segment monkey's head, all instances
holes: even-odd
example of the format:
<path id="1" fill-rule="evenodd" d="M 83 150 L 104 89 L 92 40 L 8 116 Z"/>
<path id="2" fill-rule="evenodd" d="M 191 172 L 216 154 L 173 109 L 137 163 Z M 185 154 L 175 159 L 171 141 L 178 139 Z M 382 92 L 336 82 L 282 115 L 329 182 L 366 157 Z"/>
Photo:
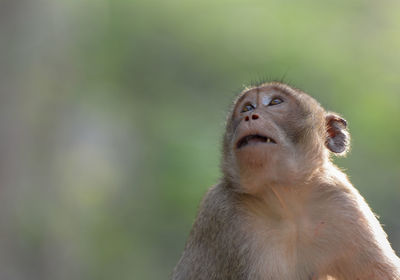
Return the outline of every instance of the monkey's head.
<path id="1" fill-rule="evenodd" d="M 282 83 L 273 82 L 244 90 L 238 97 L 228 118 L 224 139 L 222 168 L 226 178 L 235 185 L 240 185 L 240 191 L 251 193 L 256 193 L 271 184 L 280 185 L 289 185 L 307 181 L 323 166 L 328 162 L 330 152 L 342 155 L 349 149 L 349 135 L 346 129 L 347 122 L 336 114 L 326 112 L 317 101 L 305 93 Z"/>

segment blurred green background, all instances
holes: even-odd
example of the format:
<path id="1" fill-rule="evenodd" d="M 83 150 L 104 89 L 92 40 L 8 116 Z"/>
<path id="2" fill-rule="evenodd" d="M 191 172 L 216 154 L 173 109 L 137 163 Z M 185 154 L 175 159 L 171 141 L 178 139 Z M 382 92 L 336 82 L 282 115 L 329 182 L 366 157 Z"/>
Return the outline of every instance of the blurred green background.
<path id="1" fill-rule="evenodd" d="M 276 1 L 108 0 L 2 0 L 0 4 L 0 130 L 0 279 L 32 279 L 48 280 L 75 279 L 167 279 L 181 253 L 202 196 L 219 178 L 219 154 L 225 117 L 232 99 L 243 86 L 255 80 L 281 78 L 308 92 L 330 110 L 340 113 L 348 120 L 352 138 L 352 150 L 347 158 L 335 161 L 349 173 L 352 181 L 380 217 L 393 247 L 400 253 L 400 109 L 400 1 L 316 1 Z"/>

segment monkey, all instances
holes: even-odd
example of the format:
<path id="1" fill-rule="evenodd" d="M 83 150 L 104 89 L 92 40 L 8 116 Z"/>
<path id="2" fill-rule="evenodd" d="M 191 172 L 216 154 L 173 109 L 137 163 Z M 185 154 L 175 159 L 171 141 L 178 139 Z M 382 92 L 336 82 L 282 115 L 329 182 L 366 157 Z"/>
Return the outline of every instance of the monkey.
<path id="1" fill-rule="evenodd" d="M 346 174 L 333 163 L 332 155 L 343 156 L 349 151 L 350 137 L 346 121 L 338 114 L 327 111 L 312 97 L 299 89 L 280 82 L 269 82 L 245 88 L 237 97 L 227 118 L 225 132 L 223 138 L 220 181 L 208 191 L 203 199 L 182 255 L 172 273 L 172 280 L 217 280 L 221 279 L 240 280 L 305 280 L 330 279 L 343 280 L 400 279 L 400 261 L 389 243 L 385 232 L 365 200 L 350 182 Z"/>

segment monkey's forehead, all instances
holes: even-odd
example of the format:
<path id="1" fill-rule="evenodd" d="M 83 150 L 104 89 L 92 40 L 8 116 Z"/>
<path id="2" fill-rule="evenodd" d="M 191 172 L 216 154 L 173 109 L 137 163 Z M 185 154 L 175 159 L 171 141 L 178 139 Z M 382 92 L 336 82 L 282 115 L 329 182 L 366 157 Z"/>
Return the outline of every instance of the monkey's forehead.
<path id="1" fill-rule="evenodd" d="M 249 86 L 244 89 L 238 96 L 235 102 L 235 104 L 240 102 L 247 94 L 255 92 L 255 93 L 259 93 L 273 91 L 277 91 L 289 96 L 295 96 L 303 93 L 301 91 L 290 86 L 289 85 L 278 82 L 268 82 L 270 83 L 265 83 L 260 85 L 254 86 Z"/>
<path id="2" fill-rule="evenodd" d="M 299 94 L 301 91 L 286 84 L 278 82 L 267 82 L 269 83 L 264 83 L 260 85 L 254 86 L 248 86 L 240 93 L 243 94 L 247 94 L 247 93 L 256 91 L 257 92 L 261 92 L 271 90 L 276 90 L 289 95 Z"/>

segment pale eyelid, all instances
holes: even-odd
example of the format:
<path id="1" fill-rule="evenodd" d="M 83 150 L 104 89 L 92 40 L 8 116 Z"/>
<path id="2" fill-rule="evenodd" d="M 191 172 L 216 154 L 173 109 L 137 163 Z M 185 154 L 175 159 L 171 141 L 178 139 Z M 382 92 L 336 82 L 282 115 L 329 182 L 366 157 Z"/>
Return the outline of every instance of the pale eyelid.
<path id="1" fill-rule="evenodd" d="M 270 103 L 272 99 L 270 96 L 263 96 L 262 99 L 262 103 L 264 106 L 268 106 Z"/>

